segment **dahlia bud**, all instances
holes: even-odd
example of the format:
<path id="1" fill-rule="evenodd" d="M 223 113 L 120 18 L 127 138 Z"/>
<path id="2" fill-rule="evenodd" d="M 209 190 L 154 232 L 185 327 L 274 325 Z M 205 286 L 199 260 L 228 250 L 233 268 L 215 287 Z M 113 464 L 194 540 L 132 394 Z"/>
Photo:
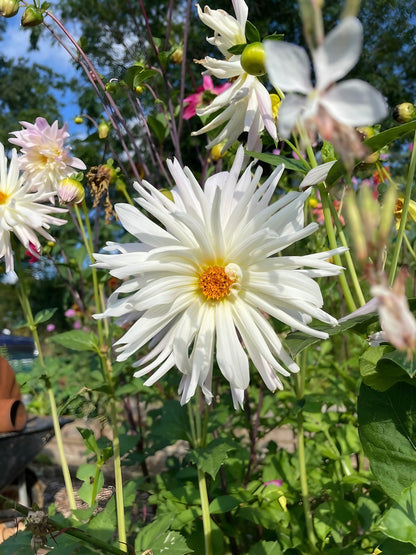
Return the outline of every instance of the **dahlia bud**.
<path id="1" fill-rule="evenodd" d="M 82 124 L 83 122 L 83 118 L 80 116 L 76 116 L 74 119 L 74 123 L 77 124 Z"/>
<path id="2" fill-rule="evenodd" d="M 407 123 L 413 121 L 416 117 L 416 107 L 414 104 L 407 102 L 398 105 L 394 108 L 393 113 L 393 117 L 397 122 L 402 123 Z"/>
<path id="3" fill-rule="evenodd" d="M 36 26 L 42 23 L 44 18 L 41 10 L 34 6 L 28 6 L 25 10 L 22 16 L 21 21 L 21 25 L 24 27 L 31 27 Z"/>
<path id="4" fill-rule="evenodd" d="M 240 61 L 241 65 L 245 72 L 252 75 L 260 76 L 265 74 L 265 53 L 264 48 L 261 42 L 254 42 L 247 45 L 242 52 Z"/>
<path id="5" fill-rule="evenodd" d="M 171 59 L 173 63 L 178 65 L 181 64 L 183 57 L 183 48 L 181 47 L 179 47 L 175 49 L 171 56 Z"/>
<path id="6" fill-rule="evenodd" d="M 110 128 L 107 122 L 102 121 L 98 126 L 98 135 L 100 139 L 106 139 L 108 135 Z"/>
<path id="7" fill-rule="evenodd" d="M 70 178 L 65 178 L 60 181 L 58 188 L 58 196 L 60 204 L 80 204 L 84 200 L 85 194 L 84 188 L 80 182 L 74 179 Z"/>
<path id="8" fill-rule="evenodd" d="M 0 16 L 2 16 L 8 18 L 12 17 L 16 15 L 19 9 L 19 0 L 0 0 Z"/>
<path id="9" fill-rule="evenodd" d="M 374 136 L 378 133 L 376 131 L 373 127 L 367 126 L 363 127 L 357 128 L 358 133 L 362 136 L 363 140 L 365 140 Z M 363 162 L 367 164 L 372 164 L 376 163 L 379 159 L 380 155 L 379 151 L 375 151 L 364 158 Z"/>
<path id="10" fill-rule="evenodd" d="M 139 85 L 138 84 L 135 88 L 135 92 L 139 95 L 143 92 L 143 86 Z"/>

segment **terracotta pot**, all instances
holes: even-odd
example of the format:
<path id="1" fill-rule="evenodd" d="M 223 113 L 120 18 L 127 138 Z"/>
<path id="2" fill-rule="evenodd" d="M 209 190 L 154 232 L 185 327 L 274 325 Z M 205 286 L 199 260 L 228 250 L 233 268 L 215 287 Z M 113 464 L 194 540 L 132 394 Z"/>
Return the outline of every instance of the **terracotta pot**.
<path id="1" fill-rule="evenodd" d="M 26 423 L 27 415 L 24 405 L 19 399 L 13 398 L 8 399 L 0 399 L 0 433 L 19 431 L 23 429 Z"/>
<path id="2" fill-rule="evenodd" d="M 21 395 L 20 390 L 15 378 L 15 374 L 9 363 L 2 357 L 0 355 L 0 399 L 11 399 L 13 398 L 21 400 Z"/>

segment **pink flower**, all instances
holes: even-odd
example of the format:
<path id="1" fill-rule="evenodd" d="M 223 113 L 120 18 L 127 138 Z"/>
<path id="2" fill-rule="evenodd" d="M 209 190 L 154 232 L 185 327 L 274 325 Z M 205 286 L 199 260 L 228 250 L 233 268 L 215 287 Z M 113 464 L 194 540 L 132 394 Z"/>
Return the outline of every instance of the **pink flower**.
<path id="1" fill-rule="evenodd" d="M 23 179 L 30 184 L 30 190 L 44 192 L 55 193 L 61 180 L 71 175 L 75 169 L 85 170 L 87 166 L 79 159 L 71 156 L 68 148 L 64 148 L 64 143 L 69 136 L 67 123 L 60 130 L 56 121 L 50 126 L 45 118 L 37 117 L 34 124 L 24 122 L 20 122 L 24 129 L 10 133 L 16 136 L 8 141 L 20 146 L 22 155 L 19 159 L 20 169 L 24 170 Z"/>
<path id="2" fill-rule="evenodd" d="M 265 486 L 272 485 L 276 486 L 277 487 L 281 487 L 283 484 L 283 480 L 277 479 L 273 479 L 275 480 L 272 480 L 265 482 L 264 483 Z"/>
<path id="3" fill-rule="evenodd" d="M 73 325 L 73 329 L 77 330 L 81 329 L 82 326 L 80 321 L 78 320 L 76 321 L 75 321 Z"/>
<path id="4" fill-rule="evenodd" d="M 48 324 L 46 328 L 47 331 L 49 332 L 53 332 L 55 329 L 55 325 L 53 324 Z"/>
<path id="5" fill-rule="evenodd" d="M 315 207 L 312 210 L 312 214 L 316 215 L 317 217 L 317 221 L 319 224 L 323 224 L 325 219 L 324 216 L 323 208 L 322 207 L 322 203 L 317 203 Z M 340 201 L 334 199 L 333 203 L 335 208 L 338 213 L 339 217 L 339 219 L 342 225 L 345 225 L 345 222 L 343 216 L 339 213 Z"/>
<path id="6" fill-rule="evenodd" d="M 37 249 L 35 245 L 31 242 L 29 242 L 29 246 L 25 253 L 29 258 L 29 263 L 31 264 L 36 262 L 40 259 L 41 255 L 41 248 Z"/>
<path id="7" fill-rule="evenodd" d="M 74 317 L 76 315 L 76 311 L 72 308 L 68 309 L 64 313 L 67 318 Z"/>
<path id="8" fill-rule="evenodd" d="M 187 120 L 196 115 L 196 108 L 203 103 L 203 97 L 205 91 L 209 91 L 211 94 L 218 95 L 220 94 L 231 86 L 230 82 L 214 87 L 212 79 L 208 74 L 203 77 L 203 85 L 197 88 L 197 91 L 184 99 L 184 104 L 185 102 L 183 117 Z"/>

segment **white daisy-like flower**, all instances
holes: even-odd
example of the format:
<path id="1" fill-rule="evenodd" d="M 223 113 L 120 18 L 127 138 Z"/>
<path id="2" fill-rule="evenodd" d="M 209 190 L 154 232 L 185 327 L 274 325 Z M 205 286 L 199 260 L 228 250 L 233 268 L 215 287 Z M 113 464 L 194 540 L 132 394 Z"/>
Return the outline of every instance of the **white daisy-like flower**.
<path id="1" fill-rule="evenodd" d="M 69 150 L 63 145 L 69 137 L 67 122 L 62 128 L 58 128 L 58 120 L 51 125 L 43 118 L 37 117 L 34 124 L 24 122 L 20 122 L 24 129 L 10 133 L 16 137 L 8 139 L 11 143 L 20 146 L 22 155 L 19 159 L 20 167 L 24 172 L 24 179 L 31 184 L 31 191 L 39 190 L 51 194 L 55 193 L 61 180 L 71 175 L 77 170 L 85 170 L 86 166 L 81 160 L 70 155 Z"/>
<path id="2" fill-rule="evenodd" d="M 19 240 L 33 255 L 38 256 L 42 249 L 37 234 L 42 235 L 45 239 L 53 241 L 53 237 L 47 232 L 51 225 L 62 225 L 67 222 L 52 215 L 64 212 L 67 210 L 53 206 L 47 202 L 49 198 L 50 193 L 31 192 L 30 184 L 26 183 L 23 176 L 19 176 L 19 165 L 17 153 L 13 148 L 10 165 L 8 170 L 8 161 L 2 144 L 0 144 L 0 259 L 5 258 L 6 272 L 12 271 L 14 267 L 13 251 L 11 245 L 11 232 L 15 235 Z"/>
<path id="3" fill-rule="evenodd" d="M 146 181 L 134 185 L 139 194 L 137 202 L 150 216 L 127 204 L 118 204 L 115 208 L 123 227 L 140 242 L 107 245 L 106 250 L 117 254 L 95 254 L 96 266 L 110 270 L 111 275 L 125 281 L 109 298 L 107 308 L 99 317 L 117 317 L 119 325 L 134 322 L 130 329 L 115 343 L 119 361 L 125 360 L 150 342 L 151 351 L 133 365 L 142 367 L 134 376 L 143 376 L 154 370 L 153 375 L 144 384 L 152 385 L 175 365 L 183 375 L 180 385 L 181 403 L 189 402 L 199 384 L 208 403 L 212 400 L 212 378 L 215 359 L 223 376 L 229 381 L 235 407 L 242 405 L 244 390 L 249 386 L 249 357 L 270 390 L 283 389 L 278 373 L 285 376 L 300 369 L 285 350 L 267 314 L 291 327 L 317 337 L 326 338 L 328 334 L 308 327 L 312 317 L 334 326 L 337 321 L 322 310 L 323 300 L 319 287 L 312 278 L 337 275 L 341 268 L 326 261 L 332 255 L 345 249 L 301 256 L 280 256 L 281 251 L 293 243 L 310 235 L 319 227 L 314 222 L 304 227 L 303 205 L 310 192 L 291 192 L 276 202 L 270 203 L 283 169 L 278 167 L 263 184 L 259 185 L 262 169 L 257 168 L 253 176 L 251 163 L 240 177 L 245 151 L 240 147 L 231 170 L 213 175 L 206 182 L 203 191 L 188 168 L 182 169 L 177 161 L 167 163 L 176 184 L 172 201 Z"/>
<path id="4" fill-rule="evenodd" d="M 277 137 L 276 125 L 273 116 L 272 102 L 268 91 L 256 76 L 248 73 L 241 65 L 241 55 L 234 55 L 228 50 L 233 46 L 246 43 L 245 30 L 248 12 L 248 8 L 244 0 L 232 0 L 236 18 L 230 15 L 223 10 L 211 10 L 207 5 L 203 11 L 197 3 L 199 17 L 207 26 L 214 30 L 214 36 L 206 39 L 209 43 L 216 46 L 224 56 L 225 60 L 218 60 L 208 56 L 201 60 L 194 60 L 207 68 L 205 74 L 213 75 L 220 79 L 233 79 L 232 86 L 217 96 L 208 106 L 197 108 L 196 112 L 200 116 L 208 116 L 222 110 L 212 121 L 193 134 L 198 135 L 211 131 L 226 123 L 224 127 L 215 138 L 208 143 L 207 147 L 211 148 L 215 145 L 224 142 L 223 151 L 230 147 L 243 132 L 248 132 L 247 145 L 248 150 L 261 150 L 260 134 L 265 128 L 276 141 Z"/>
<path id="5" fill-rule="evenodd" d="M 387 105 L 382 95 L 373 87 L 362 80 L 353 79 L 334 84 L 345 75 L 357 64 L 362 48 L 363 33 L 360 21 L 353 17 L 347 17 L 325 37 L 323 43 L 312 52 L 315 80 L 315 87 L 311 80 L 311 65 L 306 51 L 301 47 L 280 41 L 265 41 L 264 45 L 266 54 L 265 62 L 267 73 L 273 85 L 286 92 L 293 93 L 286 96 L 279 109 L 278 128 L 280 136 L 285 139 L 289 138 L 292 131 L 301 124 L 310 132 L 317 130 L 325 140 L 331 141 L 338 132 L 337 124 L 352 127 L 371 125 L 387 116 Z"/>

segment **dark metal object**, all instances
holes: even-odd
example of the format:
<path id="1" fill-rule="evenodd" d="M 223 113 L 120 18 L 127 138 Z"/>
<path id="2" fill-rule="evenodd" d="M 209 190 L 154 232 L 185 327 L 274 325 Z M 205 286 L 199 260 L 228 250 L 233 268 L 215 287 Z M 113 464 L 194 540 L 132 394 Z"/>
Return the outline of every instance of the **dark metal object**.
<path id="1" fill-rule="evenodd" d="M 54 433 L 52 418 L 48 417 L 29 417 L 25 427 L 21 432 L 0 433 L 0 489 L 12 483 L 23 472 L 25 468 L 37 455 L 43 448 L 46 443 L 53 437 Z M 61 429 L 66 424 L 73 420 L 61 417 L 59 421 Z"/>

